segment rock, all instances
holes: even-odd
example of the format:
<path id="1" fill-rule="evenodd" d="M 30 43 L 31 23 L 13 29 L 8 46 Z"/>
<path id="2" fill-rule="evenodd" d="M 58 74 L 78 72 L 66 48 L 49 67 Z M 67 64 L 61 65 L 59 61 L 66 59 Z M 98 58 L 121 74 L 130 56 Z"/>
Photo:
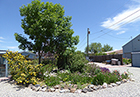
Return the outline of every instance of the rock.
<path id="1" fill-rule="evenodd" d="M 122 80 L 123 84 L 124 83 L 128 81 L 125 79 Z"/>
<path id="2" fill-rule="evenodd" d="M 77 86 L 78 85 L 74 84 L 74 88 L 77 88 Z"/>
<path id="3" fill-rule="evenodd" d="M 93 92 L 93 89 L 89 88 L 85 88 L 86 91 L 87 89 L 87 92 Z"/>
<path id="4" fill-rule="evenodd" d="M 61 93 L 65 93 L 65 92 L 64 88 L 63 90 L 58 91 Z"/>
<path id="5" fill-rule="evenodd" d="M 44 88 L 40 90 L 40 91 L 44 92 L 48 89 Z"/>
<path id="6" fill-rule="evenodd" d="M 30 84 L 28 86 L 29 89 L 32 89 L 32 86 L 34 85 Z"/>
<path id="7" fill-rule="evenodd" d="M 94 85 L 93 90 L 97 90 L 97 87 L 95 86 Z"/>
<path id="8" fill-rule="evenodd" d="M 111 83 L 111 84 L 114 88 L 116 85 L 115 83 Z"/>
<path id="9" fill-rule="evenodd" d="M 108 85 L 108 88 L 112 88 L 113 86 L 112 85 Z"/>
<path id="10" fill-rule="evenodd" d="M 134 81 L 136 80 L 132 78 L 131 81 L 135 82 Z"/>
<path id="11" fill-rule="evenodd" d="M 64 89 L 59 91 L 61 93 L 70 93 L 70 90 L 68 89 Z"/>
<path id="12" fill-rule="evenodd" d="M 120 85 L 122 83 L 119 81 L 115 83 L 118 85 Z"/>
<path id="13" fill-rule="evenodd" d="M 40 90 L 41 89 L 40 85 L 39 87 L 35 87 L 35 90 L 36 92 Z"/>
<path id="14" fill-rule="evenodd" d="M 51 89 L 47 89 L 47 92 L 51 92 Z"/>
<path id="15" fill-rule="evenodd" d="M 72 93 L 74 93 L 76 90 L 76 88 L 71 88 L 70 91 Z"/>
<path id="16" fill-rule="evenodd" d="M 60 87 L 61 86 L 58 85 L 54 86 L 54 89 L 59 89 Z"/>
<path id="17" fill-rule="evenodd" d="M 105 83 L 101 86 L 104 88 L 107 88 L 107 83 Z"/>
<path id="18" fill-rule="evenodd" d="M 70 90 L 68 89 L 64 89 L 65 91 L 65 93 L 70 93 Z M 75 92 L 75 91 L 74 90 L 74 92 Z M 72 93 L 73 93 L 73 92 L 72 91 Z"/>
<path id="19" fill-rule="evenodd" d="M 102 89 L 103 88 L 100 84 L 99 86 L 98 84 L 97 89 Z"/>
<path id="20" fill-rule="evenodd" d="M 41 87 L 42 89 L 46 87 L 48 86 L 44 85 Z"/>
<path id="21" fill-rule="evenodd" d="M 32 86 L 31 89 L 34 90 L 37 88 L 34 86 Z"/>
<path id="22" fill-rule="evenodd" d="M 84 93 L 87 93 L 87 90 L 86 89 L 82 89 L 83 94 Z"/>
<path id="23" fill-rule="evenodd" d="M 54 88 L 50 88 L 50 91 L 53 92 L 56 90 Z"/>
<path id="24" fill-rule="evenodd" d="M 36 84 L 35 87 L 40 87 L 40 85 L 38 84 Z"/>
<path id="25" fill-rule="evenodd" d="M 13 80 L 8 83 L 13 84 L 16 82 Z"/>
<path id="26" fill-rule="evenodd" d="M 79 89 L 74 92 L 76 93 L 81 93 L 82 91 L 83 90 Z"/>
<path id="27" fill-rule="evenodd" d="M 94 85 L 88 85 L 88 88 L 94 89 Z"/>
<path id="28" fill-rule="evenodd" d="M 55 91 L 56 93 L 60 93 L 61 90 L 60 89 L 56 89 Z"/>

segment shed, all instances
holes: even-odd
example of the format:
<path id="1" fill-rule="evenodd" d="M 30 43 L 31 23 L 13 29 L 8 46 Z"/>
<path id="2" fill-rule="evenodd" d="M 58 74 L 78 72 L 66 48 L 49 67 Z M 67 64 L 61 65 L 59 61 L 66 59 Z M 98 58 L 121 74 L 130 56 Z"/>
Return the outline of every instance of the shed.
<path id="1" fill-rule="evenodd" d="M 127 43 L 123 46 L 123 58 L 128 58 L 132 60 L 132 66 L 140 66 L 140 34 L 138 35 L 133 39 Z"/>

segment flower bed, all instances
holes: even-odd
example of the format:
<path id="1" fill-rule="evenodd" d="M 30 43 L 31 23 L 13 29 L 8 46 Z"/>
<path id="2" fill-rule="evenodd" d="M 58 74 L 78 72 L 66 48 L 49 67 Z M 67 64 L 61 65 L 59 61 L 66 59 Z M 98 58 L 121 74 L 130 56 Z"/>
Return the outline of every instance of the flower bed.
<path id="1" fill-rule="evenodd" d="M 110 70 L 106 68 L 99 67 L 94 64 L 88 64 L 84 66 L 83 70 L 78 71 L 74 72 L 69 69 L 70 70 L 52 70 L 54 69 L 53 65 L 48 65 L 38 64 L 34 61 L 26 60 L 26 58 L 20 54 L 16 52 L 15 53 L 11 52 L 9 52 L 4 55 L 4 56 L 8 61 L 8 63 L 10 66 L 11 79 L 15 81 L 16 84 L 27 86 L 36 91 L 50 91 L 52 92 L 57 90 L 58 89 L 60 93 L 62 89 L 64 92 L 68 91 L 73 93 L 77 90 L 81 89 L 82 90 L 80 91 L 85 93 L 90 91 L 97 90 L 101 88 L 113 87 L 121 84 L 130 80 L 130 74 L 128 71 L 123 73 L 124 74 L 120 74 L 119 71 L 115 70 L 112 72 L 110 72 Z"/>

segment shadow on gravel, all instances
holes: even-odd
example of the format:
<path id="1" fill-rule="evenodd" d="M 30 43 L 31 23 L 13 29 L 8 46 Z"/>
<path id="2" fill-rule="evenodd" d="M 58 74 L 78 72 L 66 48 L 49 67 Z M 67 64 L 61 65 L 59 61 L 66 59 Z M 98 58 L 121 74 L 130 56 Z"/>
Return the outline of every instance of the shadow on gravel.
<path id="1" fill-rule="evenodd" d="M 17 85 L 12 88 L 16 88 L 16 91 L 21 91 L 19 90 L 25 89 L 25 87 L 20 85 Z"/>

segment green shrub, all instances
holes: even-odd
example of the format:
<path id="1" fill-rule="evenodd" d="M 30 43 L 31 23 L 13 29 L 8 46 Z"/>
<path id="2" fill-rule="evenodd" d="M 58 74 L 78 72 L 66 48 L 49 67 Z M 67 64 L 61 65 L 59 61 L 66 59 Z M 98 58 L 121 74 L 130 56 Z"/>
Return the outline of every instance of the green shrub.
<path id="1" fill-rule="evenodd" d="M 59 77 L 55 77 L 51 76 L 52 77 L 46 77 L 45 79 L 46 85 L 50 86 L 54 86 L 58 84 L 60 84 L 60 78 Z"/>
<path id="2" fill-rule="evenodd" d="M 92 76 L 97 74 L 102 71 L 101 70 L 96 64 L 87 64 L 86 66 L 85 64 L 84 71 Z"/>
<path id="3" fill-rule="evenodd" d="M 101 73 L 99 73 L 96 75 L 94 77 L 92 81 L 93 84 L 96 85 L 102 85 L 105 81 L 104 77 L 105 79 L 105 75 L 104 74 L 100 72 Z"/>
<path id="4" fill-rule="evenodd" d="M 126 64 L 130 64 L 131 63 L 131 59 L 123 58 L 123 63 Z"/>

